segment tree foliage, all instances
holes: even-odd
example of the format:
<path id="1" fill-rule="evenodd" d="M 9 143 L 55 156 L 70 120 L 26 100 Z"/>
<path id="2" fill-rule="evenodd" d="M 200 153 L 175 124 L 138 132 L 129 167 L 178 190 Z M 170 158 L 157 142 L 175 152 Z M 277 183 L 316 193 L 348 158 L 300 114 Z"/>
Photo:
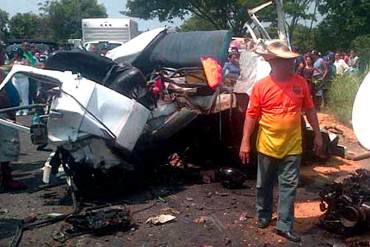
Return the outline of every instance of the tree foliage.
<path id="1" fill-rule="evenodd" d="M 184 22 L 186 28 L 196 29 L 196 24 L 201 24 L 199 28 L 204 30 L 206 24 L 207 29 L 232 29 L 236 34 L 240 34 L 245 23 L 249 18 L 246 10 L 265 2 L 264 0 L 231 0 L 227 1 L 221 0 L 185 0 L 181 1 L 173 0 L 128 0 L 126 7 L 129 10 L 122 12 L 126 15 L 146 19 L 159 18 L 160 21 L 170 20 L 177 17 L 184 18 L 192 14 L 190 20 Z M 284 1 L 285 7 L 288 17 L 288 22 L 291 35 L 300 20 L 313 18 L 312 14 L 307 14 L 310 4 L 315 0 L 289 0 Z M 265 10 L 257 14 L 261 19 L 271 21 L 276 20 L 276 14 L 272 7 L 269 7 Z M 199 21 L 204 19 L 204 22 Z"/>
<path id="2" fill-rule="evenodd" d="M 0 40 L 4 40 L 8 37 L 9 33 L 8 27 L 9 19 L 9 14 L 5 11 L 0 9 Z"/>
<path id="3" fill-rule="evenodd" d="M 370 1 L 366 0 L 326 0 L 321 2 L 319 8 L 320 13 L 324 15 L 324 19 L 318 28 L 317 43 L 325 49 L 348 49 L 354 39 L 359 36 L 365 35 L 370 33 L 370 16 L 369 12 L 370 6 Z"/>
<path id="4" fill-rule="evenodd" d="M 96 0 L 53 0 L 51 1 L 47 1 L 40 7 L 41 15 L 44 19 L 46 27 L 50 33 L 50 38 L 55 41 L 59 41 L 66 40 L 72 38 L 81 38 L 82 33 L 81 20 L 84 18 L 88 18 L 107 17 L 106 9 L 105 9 L 104 5 L 98 4 Z"/>
<path id="5" fill-rule="evenodd" d="M 360 53 L 360 60 L 361 58 L 360 64 L 369 66 L 370 64 L 370 34 L 366 34 L 366 35 L 357 36 L 351 43 L 351 49 L 355 50 L 359 55 Z"/>
<path id="6" fill-rule="evenodd" d="M 41 34 L 40 33 L 40 26 L 42 22 L 41 18 L 37 15 L 30 12 L 31 13 L 22 13 L 24 14 L 19 13 L 15 15 L 10 19 L 9 24 L 9 31 L 10 29 L 9 36 L 12 38 L 18 39 L 39 38 Z"/>
<path id="7" fill-rule="evenodd" d="M 188 19 L 181 25 L 179 29 L 183 32 L 192 31 L 207 31 L 214 30 L 216 29 L 213 24 L 208 21 L 204 19 L 202 19 L 197 16 L 193 16 Z"/>
<path id="8" fill-rule="evenodd" d="M 173 0 L 153 0 L 149 1 L 145 0 L 128 0 L 126 6 L 128 10 L 123 12 L 126 15 L 146 19 L 157 18 L 161 21 L 170 20 L 177 17 L 184 18 L 191 15 L 199 19 L 194 19 L 199 22 L 200 19 L 204 20 L 208 23 L 213 26 L 214 29 L 233 29 L 236 33 L 240 32 L 244 24 L 248 19 L 246 10 L 264 1 L 262 0 L 231 0 L 227 1 L 221 0 L 185 0 L 181 1 Z"/>

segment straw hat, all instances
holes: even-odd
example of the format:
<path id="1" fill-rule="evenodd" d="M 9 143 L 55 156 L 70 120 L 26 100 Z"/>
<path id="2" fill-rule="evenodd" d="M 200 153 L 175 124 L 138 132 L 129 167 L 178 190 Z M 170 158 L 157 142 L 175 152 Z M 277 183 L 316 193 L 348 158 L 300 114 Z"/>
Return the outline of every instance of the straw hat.
<path id="1" fill-rule="evenodd" d="M 260 55 L 261 55 L 266 59 L 264 60 L 269 60 L 275 58 L 291 59 L 296 58 L 300 56 L 300 54 L 295 52 L 292 52 L 284 41 L 278 40 L 267 40 L 269 41 L 262 42 L 259 44 L 255 52 Z"/>

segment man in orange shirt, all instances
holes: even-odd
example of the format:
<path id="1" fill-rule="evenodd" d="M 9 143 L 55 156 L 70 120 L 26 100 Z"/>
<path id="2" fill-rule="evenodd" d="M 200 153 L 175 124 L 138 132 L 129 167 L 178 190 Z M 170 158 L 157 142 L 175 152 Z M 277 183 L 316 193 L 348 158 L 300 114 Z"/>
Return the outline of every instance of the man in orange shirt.
<path id="1" fill-rule="evenodd" d="M 257 50 L 270 64 L 272 69 L 270 75 L 255 84 L 251 95 L 245 121 L 243 138 L 240 150 L 240 158 L 244 164 L 249 163 L 249 158 L 251 147 L 251 136 L 257 123 L 259 123 L 257 138 L 258 164 L 257 181 L 257 215 L 259 228 L 266 228 L 270 223 L 272 215 L 273 191 L 274 184 L 277 178 L 279 186 L 279 194 L 278 217 L 276 228 L 278 234 L 294 242 L 300 242 L 300 237 L 293 233 L 294 213 L 294 204 L 299 175 L 299 169 L 301 161 L 302 145 L 301 114 L 305 112 L 307 118 L 315 133 L 314 150 L 319 155 L 322 145 L 322 139 L 319 129 L 318 120 L 306 81 L 301 77 L 295 74 L 294 67 L 294 60 L 300 55 L 293 52 L 281 41 L 271 41 L 262 49 Z"/>

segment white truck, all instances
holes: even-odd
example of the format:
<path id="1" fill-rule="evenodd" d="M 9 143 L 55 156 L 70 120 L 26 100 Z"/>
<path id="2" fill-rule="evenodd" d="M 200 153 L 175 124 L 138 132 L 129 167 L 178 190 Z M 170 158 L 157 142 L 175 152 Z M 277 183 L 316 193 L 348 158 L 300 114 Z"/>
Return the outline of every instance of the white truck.
<path id="1" fill-rule="evenodd" d="M 85 19 L 82 19 L 82 41 L 83 47 L 87 50 L 98 53 L 104 53 L 116 47 L 117 47 L 130 40 L 139 34 L 137 22 L 131 19 L 123 18 L 89 18 Z"/>

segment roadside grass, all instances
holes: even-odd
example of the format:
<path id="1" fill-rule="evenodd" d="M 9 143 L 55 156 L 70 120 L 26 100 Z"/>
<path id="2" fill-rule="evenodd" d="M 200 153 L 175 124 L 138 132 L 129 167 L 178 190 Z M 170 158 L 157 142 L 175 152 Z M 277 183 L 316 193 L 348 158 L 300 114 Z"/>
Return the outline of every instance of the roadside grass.
<path id="1" fill-rule="evenodd" d="M 352 109 L 355 98 L 358 90 L 363 80 L 367 73 L 362 73 L 357 75 L 353 75 L 337 76 L 332 82 L 329 88 L 328 92 L 327 101 L 325 105 L 325 111 L 333 114 L 337 119 L 346 124 L 348 124 L 351 122 L 352 114 Z"/>

